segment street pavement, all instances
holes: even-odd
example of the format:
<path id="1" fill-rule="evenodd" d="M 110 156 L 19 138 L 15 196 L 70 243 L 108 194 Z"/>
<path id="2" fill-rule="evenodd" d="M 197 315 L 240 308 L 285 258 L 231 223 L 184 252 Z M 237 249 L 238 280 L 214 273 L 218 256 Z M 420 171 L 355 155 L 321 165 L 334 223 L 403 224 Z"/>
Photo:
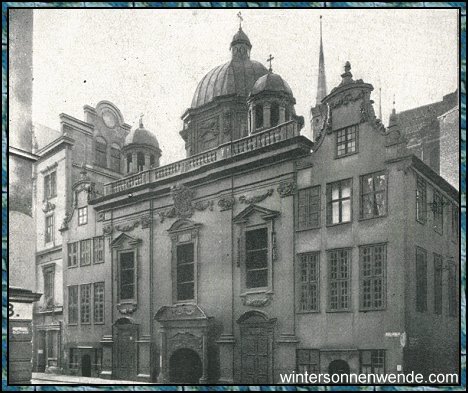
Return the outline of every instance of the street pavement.
<path id="1" fill-rule="evenodd" d="M 150 384 L 142 382 L 118 380 L 110 380 L 106 379 L 85 377 L 77 376 L 63 375 L 44 373 L 32 373 L 31 385 L 59 385 L 63 384 L 86 385 L 90 384 L 111 385 L 123 385 L 146 384 Z"/>

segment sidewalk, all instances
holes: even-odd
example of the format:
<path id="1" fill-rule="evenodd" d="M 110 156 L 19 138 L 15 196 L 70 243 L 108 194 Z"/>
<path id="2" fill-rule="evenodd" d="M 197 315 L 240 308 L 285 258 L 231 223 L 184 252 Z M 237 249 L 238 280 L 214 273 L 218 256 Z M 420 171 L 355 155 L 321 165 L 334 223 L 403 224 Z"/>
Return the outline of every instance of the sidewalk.
<path id="1" fill-rule="evenodd" d="M 63 375 L 43 373 L 32 373 L 31 385 L 58 385 L 63 384 L 86 385 L 91 384 L 110 385 L 123 385 L 146 384 L 150 384 L 145 382 L 135 381 L 113 380 L 104 379 L 100 378 L 94 378 L 77 376 Z"/>

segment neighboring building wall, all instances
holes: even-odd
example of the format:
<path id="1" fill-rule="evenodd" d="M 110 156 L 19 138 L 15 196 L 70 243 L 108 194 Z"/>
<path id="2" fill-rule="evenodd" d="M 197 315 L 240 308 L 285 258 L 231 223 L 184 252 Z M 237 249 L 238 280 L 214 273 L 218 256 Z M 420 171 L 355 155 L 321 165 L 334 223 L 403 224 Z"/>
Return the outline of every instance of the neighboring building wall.
<path id="1" fill-rule="evenodd" d="M 458 106 L 445 113 L 438 118 L 441 136 L 440 143 L 440 155 L 441 159 L 440 168 L 440 175 L 457 190 L 459 189 L 459 147 L 460 139 L 459 116 L 459 108 Z"/>

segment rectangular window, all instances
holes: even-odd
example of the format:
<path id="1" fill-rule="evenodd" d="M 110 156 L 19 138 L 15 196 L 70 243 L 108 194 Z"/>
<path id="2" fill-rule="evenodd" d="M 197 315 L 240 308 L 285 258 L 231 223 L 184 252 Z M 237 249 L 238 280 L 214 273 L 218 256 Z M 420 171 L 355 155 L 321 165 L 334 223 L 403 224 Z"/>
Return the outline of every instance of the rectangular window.
<path id="1" fill-rule="evenodd" d="M 457 285 L 457 277 L 455 265 L 451 263 L 448 270 L 448 294 L 449 316 L 456 317 L 457 315 L 458 306 Z"/>
<path id="2" fill-rule="evenodd" d="M 427 220 L 427 190 L 426 181 L 422 177 L 418 176 L 417 178 L 416 201 L 416 218 L 419 223 L 425 224 Z"/>
<path id="3" fill-rule="evenodd" d="M 79 208 L 78 209 L 78 225 L 82 225 L 87 224 L 88 220 L 88 208 L 86 205 L 85 207 Z"/>
<path id="4" fill-rule="evenodd" d="M 434 229 L 437 233 L 442 234 L 443 234 L 443 217 L 444 203 L 442 195 L 437 191 L 434 188 L 433 195 L 433 202 L 432 206 L 433 216 L 433 221 Z"/>
<path id="5" fill-rule="evenodd" d="M 115 147 L 111 147 L 111 153 L 110 151 L 111 157 L 111 169 L 116 172 L 120 172 L 120 160 L 121 162 L 120 153 L 120 149 L 119 149 Z"/>
<path id="6" fill-rule="evenodd" d="M 298 229 L 305 229 L 321 227 L 320 226 L 321 201 L 320 194 L 320 186 L 315 186 L 310 188 L 304 189 L 298 191 L 298 212 L 297 221 Z"/>
<path id="7" fill-rule="evenodd" d="M 268 241 L 267 237 L 268 233 L 267 227 L 253 230 L 246 231 L 245 235 L 246 247 L 246 288 L 259 288 L 268 286 Z"/>
<path id="8" fill-rule="evenodd" d="M 54 309 L 54 290 L 55 270 L 55 266 L 50 266 L 43 269 L 43 273 L 44 281 L 44 304 L 46 309 Z"/>
<path id="9" fill-rule="evenodd" d="M 416 311 L 421 312 L 427 311 L 427 255 L 426 251 L 418 247 L 416 250 Z"/>
<path id="10" fill-rule="evenodd" d="M 456 241 L 458 240 L 459 230 L 459 213 L 458 208 L 456 204 L 452 203 L 451 206 L 451 224 L 452 232 L 451 230 L 452 236 L 452 240 Z"/>
<path id="11" fill-rule="evenodd" d="M 442 296 L 443 280 L 443 269 L 442 256 L 434 253 L 434 312 L 439 315 L 442 314 L 442 308 L 443 300 Z"/>
<path id="12" fill-rule="evenodd" d="M 104 261 L 104 238 L 103 236 L 93 237 L 93 262 L 94 264 L 103 263 Z"/>
<path id="13" fill-rule="evenodd" d="M 320 371 L 320 354 L 319 350 L 307 349 L 297 349 L 296 353 L 297 359 L 296 358 L 297 366 L 297 372 L 300 373 L 318 374 Z"/>
<path id="14" fill-rule="evenodd" d="M 314 252 L 316 253 L 299 254 L 300 282 L 300 298 L 299 311 L 304 312 L 319 311 L 319 290 L 320 260 L 320 252 Z"/>
<path id="15" fill-rule="evenodd" d="M 76 285 L 74 286 L 69 286 L 68 289 L 68 323 L 71 324 L 77 324 L 78 322 L 78 286 Z"/>
<path id="16" fill-rule="evenodd" d="M 94 323 L 104 323 L 104 282 L 97 282 L 99 283 L 94 283 Z"/>
<path id="17" fill-rule="evenodd" d="M 194 243 L 183 244 L 178 245 L 176 250 L 177 254 L 177 301 L 194 299 L 195 295 L 195 271 L 194 248 Z"/>
<path id="18" fill-rule="evenodd" d="M 385 350 L 379 350 L 360 350 L 360 373 L 365 374 L 384 374 L 385 370 Z"/>
<path id="19" fill-rule="evenodd" d="M 327 224 L 337 224 L 351 221 L 351 197 L 352 179 L 347 179 L 336 182 L 327 184 Z"/>
<path id="20" fill-rule="evenodd" d="M 90 265 L 91 263 L 91 239 L 87 239 L 85 240 L 81 240 L 80 243 L 80 265 L 83 266 Z"/>
<path id="21" fill-rule="evenodd" d="M 96 164 L 102 167 L 107 167 L 107 159 L 106 154 L 107 146 L 106 144 L 102 142 L 96 141 Z"/>
<path id="22" fill-rule="evenodd" d="M 336 156 L 340 157 L 351 154 L 357 152 L 358 128 L 357 124 L 343 129 L 336 132 Z"/>
<path id="23" fill-rule="evenodd" d="M 80 309 L 81 323 L 85 324 L 89 324 L 91 322 L 90 317 L 91 319 L 91 284 L 84 284 L 80 286 Z"/>
<path id="24" fill-rule="evenodd" d="M 54 238 L 54 215 L 50 215 L 45 217 L 45 243 L 48 243 L 53 242 Z"/>
<path id="25" fill-rule="evenodd" d="M 351 305 L 351 301 L 350 297 L 351 293 L 350 289 L 351 277 L 351 249 L 341 249 L 339 250 L 333 250 L 328 252 L 328 269 L 329 284 L 328 288 L 329 294 L 329 311 L 348 311 Z"/>
<path id="26" fill-rule="evenodd" d="M 378 244 L 376 245 L 366 245 L 360 247 L 360 306 L 361 310 L 380 310 L 385 308 L 386 302 L 386 244 Z"/>
<path id="27" fill-rule="evenodd" d="M 78 369 L 79 367 L 79 358 L 80 350 L 77 348 L 70 348 L 69 364 L 69 368 L 72 369 Z"/>
<path id="28" fill-rule="evenodd" d="M 383 216 L 387 214 L 387 193 L 386 176 L 385 172 L 379 172 L 361 176 L 361 189 L 360 218 L 365 219 Z"/>
<path id="29" fill-rule="evenodd" d="M 78 242 L 68 243 L 68 267 L 74 267 L 78 265 Z"/>
<path id="30" fill-rule="evenodd" d="M 119 254 L 120 264 L 120 299 L 125 300 L 134 299 L 135 293 L 135 254 L 132 250 L 131 252 L 122 252 Z"/>
<path id="31" fill-rule="evenodd" d="M 44 177 L 44 199 L 46 200 L 54 197 L 57 195 L 56 178 L 56 172 L 54 171 L 45 176 Z"/>

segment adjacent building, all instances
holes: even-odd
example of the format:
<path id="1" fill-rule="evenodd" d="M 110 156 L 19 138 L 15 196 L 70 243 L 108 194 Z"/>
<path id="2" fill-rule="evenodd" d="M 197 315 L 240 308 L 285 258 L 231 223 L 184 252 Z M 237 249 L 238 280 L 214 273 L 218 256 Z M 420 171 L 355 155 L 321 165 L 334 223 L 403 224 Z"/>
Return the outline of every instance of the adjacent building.
<path id="1" fill-rule="evenodd" d="M 305 120 L 295 112 L 295 95 L 284 78 L 251 59 L 252 44 L 241 27 L 231 41 L 232 60 L 211 70 L 198 84 L 190 108 L 184 112 L 182 135 L 188 158 L 160 167 L 161 150 L 154 133 L 145 128 L 142 121 L 133 131 L 114 104 L 103 101 L 94 108 L 85 106 L 85 121 L 62 115 L 62 136 L 41 152 L 36 173 L 38 195 L 45 198 L 37 224 L 45 233 L 37 239 L 39 272 L 53 271 L 62 295 L 44 302 L 49 319 L 64 305 L 58 365 L 65 373 L 138 381 L 263 384 L 280 382 L 280 373 L 305 371 L 326 373 L 441 372 L 458 370 L 458 191 L 412 152 L 395 112 L 387 129 L 376 119 L 371 98 L 372 85 L 352 76 L 350 63 L 346 63 L 341 83 L 327 94 L 324 69 L 312 121 L 315 142 L 300 134 Z M 54 196 L 49 195 L 50 184 L 54 171 L 56 187 Z M 49 229 L 49 214 L 58 225 Z M 324 67 L 322 44 L 320 62 Z"/>

